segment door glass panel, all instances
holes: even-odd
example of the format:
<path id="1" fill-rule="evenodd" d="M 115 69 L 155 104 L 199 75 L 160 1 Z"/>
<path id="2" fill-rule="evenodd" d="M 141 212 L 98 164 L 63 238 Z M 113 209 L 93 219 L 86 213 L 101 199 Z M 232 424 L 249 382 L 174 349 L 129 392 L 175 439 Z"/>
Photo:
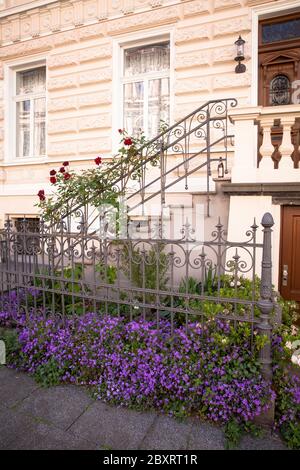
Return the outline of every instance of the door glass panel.
<path id="1" fill-rule="evenodd" d="M 290 80 L 284 75 L 278 75 L 272 79 L 270 83 L 270 105 L 285 105 L 290 104 L 290 98 L 291 98 L 290 94 L 291 87 Z"/>
<path id="2" fill-rule="evenodd" d="M 143 116 L 144 106 L 144 82 L 132 82 L 124 85 L 124 127 L 130 135 L 138 135 L 141 130 L 144 130 L 144 120 Z"/>
<path id="3" fill-rule="evenodd" d="M 30 100 L 25 100 L 27 101 L 22 101 L 17 103 L 17 115 L 16 119 L 17 119 L 16 125 L 17 129 L 17 156 L 22 157 L 26 157 L 30 155 L 30 104 L 31 106 Z"/>
<path id="4" fill-rule="evenodd" d="M 270 24 L 262 24 L 262 43 L 265 44 L 292 39 L 300 38 L 300 18 L 296 19 L 292 19 L 281 22 Z"/>

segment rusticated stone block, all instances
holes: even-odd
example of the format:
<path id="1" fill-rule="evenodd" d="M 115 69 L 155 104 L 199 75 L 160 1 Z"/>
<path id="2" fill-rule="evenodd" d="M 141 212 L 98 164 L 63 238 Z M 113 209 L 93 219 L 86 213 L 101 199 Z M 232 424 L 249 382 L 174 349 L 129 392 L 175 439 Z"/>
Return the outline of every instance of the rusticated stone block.
<path id="1" fill-rule="evenodd" d="M 49 120 L 48 125 L 48 133 L 51 134 L 56 134 L 65 133 L 76 132 L 77 130 L 77 119 L 75 118 L 67 118 L 69 119 Z"/>
<path id="2" fill-rule="evenodd" d="M 81 49 L 79 53 L 79 57 L 80 63 L 85 62 L 92 61 L 97 59 L 108 58 L 112 56 L 112 48 L 110 43 L 104 44 L 106 45 Z"/>
<path id="3" fill-rule="evenodd" d="M 77 79 L 76 75 L 72 74 L 74 75 L 67 75 L 58 77 L 54 77 L 49 79 L 47 85 L 48 90 L 52 90 L 63 89 L 73 88 L 77 86 Z"/>
<path id="4" fill-rule="evenodd" d="M 216 10 L 221 9 L 228 8 L 239 5 L 242 5 L 243 2 L 238 0 L 214 0 L 214 7 Z"/>
<path id="5" fill-rule="evenodd" d="M 193 93 L 199 91 L 209 91 L 210 87 L 210 80 L 209 78 L 197 77 L 192 78 L 194 79 L 176 80 L 175 85 L 175 93 L 176 95 L 180 94 L 184 94 Z"/>
<path id="6" fill-rule="evenodd" d="M 80 85 L 81 85 L 104 82 L 113 80 L 112 79 L 112 69 L 108 68 L 101 68 L 101 69 L 85 71 L 86 72 L 81 72 L 78 77 L 78 81 Z"/>
<path id="7" fill-rule="evenodd" d="M 175 33 L 175 43 L 178 44 L 193 41 L 201 40 L 210 38 L 211 33 L 212 25 L 208 24 L 203 24 L 205 25 L 198 25 L 187 28 L 177 29 Z"/>
<path id="8" fill-rule="evenodd" d="M 51 156 L 63 156 L 76 155 L 77 151 L 77 147 L 76 142 L 72 141 L 71 142 L 67 142 L 63 141 L 65 142 L 49 142 L 48 145 L 48 155 Z"/>
<path id="9" fill-rule="evenodd" d="M 215 22 L 212 27 L 213 37 L 220 37 L 229 34 L 239 34 L 244 31 L 251 31 L 251 23 L 249 18 L 245 16 L 246 17 L 239 17 L 231 18 L 227 20 Z"/>
<path id="10" fill-rule="evenodd" d="M 203 50 L 205 51 L 195 51 L 191 53 L 179 54 L 176 57 L 176 63 L 175 68 L 178 69 L 191 67 L 205 65 L 209 65 L 211 61 L 211 51 L 207 50 Z"/>
<path id="11" fill-rule="evenodd" d="M 51 35 L 51 40 L 54 48 L 62 45 L 72 44 L 70 43 L 76 43 L 78 40 L 78 31 L 74 30 L 70 30 L 72 31 L 62 32 L 56 32 L 58 33 Z"/>
<path id="12" fill-rule="evenodd" d="M 54 99 L 50 99 L 48 105 L 48 112 L 62 111 L 65 110 L 77 109 L 77 97 L 75 96 L 68 96 L 70 97 L 66 97 Z"/>
<path id="13" fill-rule="evenodd" d="M 77 35 L 79 40 L 82 41 L 91 39 L 96 38 L 105 34 L 105 26 L 103 23 L 99 23 L 81 28 L 77 31 Z"/>
<path id="14" fill-rule="evenodd" d="M 74 65 L 78 65 L 80 61 L 79 60 L 79 56 L 78 51 L 75 52 L 67 53 L 59 55 L 53 55 L 49 57 L 48 61 L 48 65 L 49 69 L 68 66 Z"/>
<path id="15" fill-rule="evenodd" d="M 213 89 L 233 88 L 237 88 L 250 85 L 251 81 L 250 75 L 246 73 L 240 74 L 235 74 L 233 70 L 233 73 L 229 75 L 221 75 L 214 77 L 213 82 Z"/>
<path id="16" fill-rule="evenodd" d="M 106 114 L 85 116 L 78 118 L 78 126 L 79 130 L 90 130 L 103 128 L 107 128 L 111 126 L 111 115 L 107 113 Z"/>
<path id="17" fill-rule="evenodd" d="M 78 144 L 78 153 L 81 154 L 95 154 L 102 151 L 109 151 L 110 149 L 110 143 L 108 138 L 99 138 L 95 140 L 81 140 Z"/>
<path id="18" fill-rule="evenodd" d="M 207 12 L 211 11 L 212 6 L 210 0 L 200 0 L 192 2 L 191 2 L 184 4 L 183 11 L 184 16 L 191 16 L 199 14 L 207 13 Z"/>
<path id="19" fill-rule="evenodd" d="M 152 11 L 128 16 L 128 17 L 111 21 L 107 25 L 107 30 L 108 34 L 118 34 L 123 31 L 132 30 L 136 30 L 160 24 L 168 23 L 173 22 L 180 18 L 180 6 L 172 6 L 167 8 L 160 10 L 158 16 L 157 12 Z"/>
<path id="20" fill-rule="evenodd" d="M 78 96 L 78 107 L 81 108 L 93 106 L 97 106 L 101 104 L 109 104 L 112 102 L 111 93 L 108 91 L 102 91 L 104 92 L 91 93 L 83 94 Z"/>

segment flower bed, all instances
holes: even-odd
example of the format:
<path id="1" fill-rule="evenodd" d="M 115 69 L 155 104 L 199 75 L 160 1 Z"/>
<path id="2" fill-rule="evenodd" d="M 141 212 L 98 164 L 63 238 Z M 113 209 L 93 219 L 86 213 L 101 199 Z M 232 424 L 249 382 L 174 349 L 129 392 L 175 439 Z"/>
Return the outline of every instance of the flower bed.
<path id="1" fill-rule="evenodd" d="M 63 326 L 54 319 L 32 318 L 32 322 L 23 326 L 19 333 L 20 351 L 12 353 L 11 365 L 34 374 L 47 384 L 65 382 L 95 386 L 96 396 L 105 401 L 134 407 L 155 408 L 176 416 L 184 416 L 196 413 L 217 422 L 226 423 L 233 419 L 241 423 L 252 420 L 270 405 L 273 394 L 270 385 L 262 378 L 258 361 L 250 354 L 250 329 L 245 325 L 240 325 L 233 335 L 233 328 L 226 322 L 217 320 L 208 322 L 206 326 L 192 324 L 188 336 L 183 327 L 177 328 L 172 336 L 170 325 L 167 321 L 162 321 L 158 324 L 142 320 L 126 322 L 123 318 L 103 317 L 92 313 L 84 316 L 69 318 Z"/>
<path id="2" fill-rule="evenodd" d="M 289 368 L 294 350 L 291 345 L 298 345 L 297 334 L 290 335 L 290 329 L 282 326 L 273 337 L 274 365 L 273 363 L 274 379 L 272 387 L 262 376 L 257 356 L 262 343 L 261 338 L 254 335 L 254 353 L 250 353 L 251 331 L 246 323 L 238 323 L 233 327 L 229 321 L 209 320 L 203 325 L 194 323 L 190 325 L 188 334 L 183 326 L 177 327 L 172 335 L 170 322 L 162 319 L 159 323 L 142 320 L 129 321 L 121 318 L 90 313 L 85 315 L 68 317 L 63 324 L 58 318 L 45 318 L 32 310 L 30 321 L 26 322 L 24 313 L 17 314 L 18 306 L 11 293 L 9 307 L 0 312 L 0 327 L 5 328 L 9 365 L 33 374 L 38 381 L 45 386 L 66 383 L 90 386 L 95 397 L 109 403 L 143 409 L 154 409 L 179 417 L 194 415 L 225 425 L 232 438 L 239 437 L 241 429 L 251 429 L 253 419 L 268 408 L 276 396 L 276 429 L 280 430 L 289 447 L 300 449 L 300 380 Z"/>

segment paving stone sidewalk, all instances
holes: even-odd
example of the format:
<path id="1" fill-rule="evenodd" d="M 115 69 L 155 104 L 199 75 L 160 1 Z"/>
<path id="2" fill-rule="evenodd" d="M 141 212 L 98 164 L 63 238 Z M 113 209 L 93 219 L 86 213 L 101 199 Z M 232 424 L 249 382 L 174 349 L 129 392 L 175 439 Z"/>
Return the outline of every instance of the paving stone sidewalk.
<path id="1" fill-rule="evenodd" d="M 0 449 L 43 449 L 118 450 L 130 449 L 165 450 L 213 450 L 224 449 L 224 435 L 221 428 L 193 419 L 181 421 L 151 412 L 139 412 L 110 406 L 92 399 L 83 388 L 71 385 L 46 388 L 40 388 L 28 374 L 19 373 L 4 366 L 0 366 Z M 285 446 L 277 436 L 266 434 L 264 438 L 257 439 L 247 436 L 242 439 L 239 449 L 255 449 L 284 450 Z"/>

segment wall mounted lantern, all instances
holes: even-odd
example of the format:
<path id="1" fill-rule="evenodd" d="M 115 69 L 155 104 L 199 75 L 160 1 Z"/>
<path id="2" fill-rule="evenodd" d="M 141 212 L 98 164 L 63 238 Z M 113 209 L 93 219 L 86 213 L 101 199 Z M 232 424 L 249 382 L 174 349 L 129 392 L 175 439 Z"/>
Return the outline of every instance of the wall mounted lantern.
<path id="1" fill-rule="evenodd" d="M 220 156 L 219 163 L 217 169 L 218 175 L 218 179 L 220 179 L 224 178 L 224 165 L 221 157 Z"/>
<path id="2" fill-rule="evenodd" d="M 246 71 L 246 67 L 244 64 L 240 63 L 245 59 L 244 55 L 244 51 L 245 39 L 244 41 L 240 35 L 236 42 L 235 40 L 236 50 L 236 54 L 235 61 L 239 62 L 238 63 L 238 64 L 235 68 L 235 73 L 243 73 Z"/>

